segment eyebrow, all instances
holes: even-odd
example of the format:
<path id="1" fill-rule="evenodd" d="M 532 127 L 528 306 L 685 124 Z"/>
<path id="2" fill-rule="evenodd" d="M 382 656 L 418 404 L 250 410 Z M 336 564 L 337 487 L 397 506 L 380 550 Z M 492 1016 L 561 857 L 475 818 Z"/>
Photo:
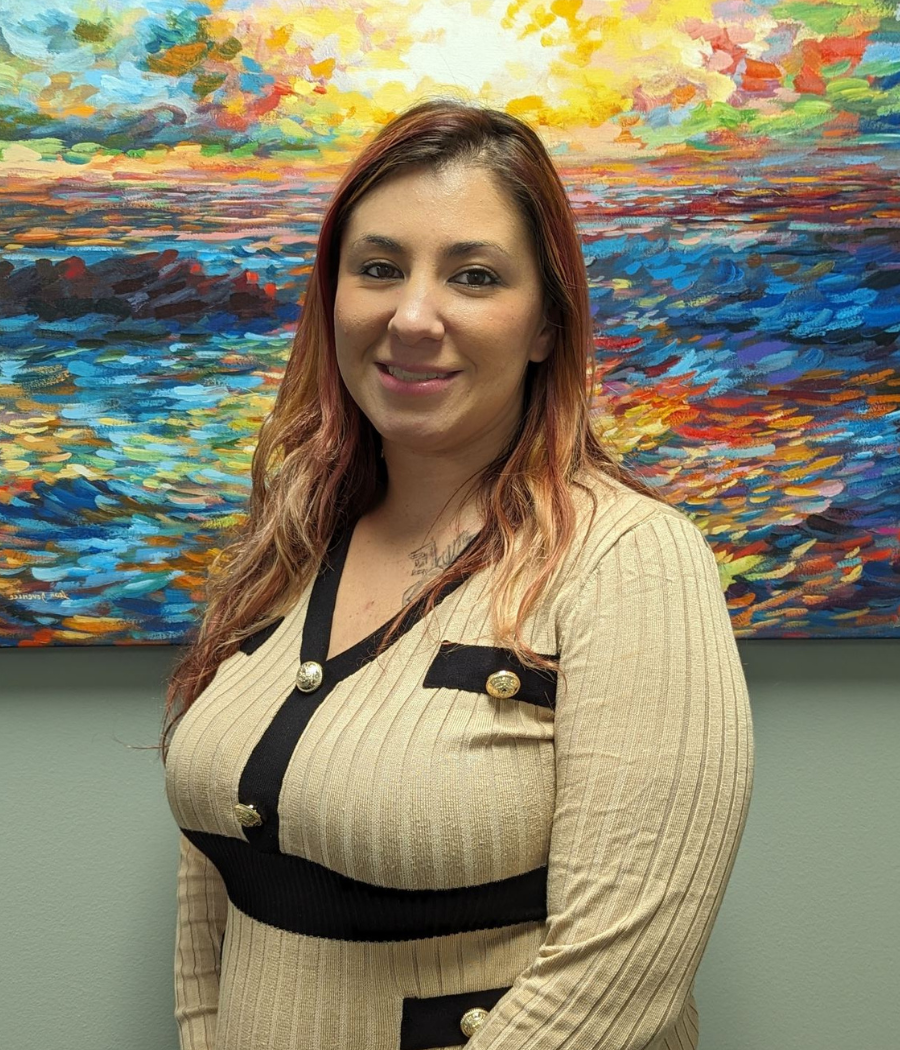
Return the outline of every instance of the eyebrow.
<path id="1" fill-rule="evenodd" d="M 442 256 L 449 259 L 466 255 L 475 250 L 484 248 L 494 250 L 507 258 L 512 259 L 511 254 L 499 244 L 491 241 L 475 240 L 470 240 L 453 243 L 442 250 Z M 378 247 L 398 253 L 403 253 L 405 249 L 401 243 L 387 236 L 376 234 L 368 234 L 360 237 L 351 244 L 351 250 L 365 246 Z"/>

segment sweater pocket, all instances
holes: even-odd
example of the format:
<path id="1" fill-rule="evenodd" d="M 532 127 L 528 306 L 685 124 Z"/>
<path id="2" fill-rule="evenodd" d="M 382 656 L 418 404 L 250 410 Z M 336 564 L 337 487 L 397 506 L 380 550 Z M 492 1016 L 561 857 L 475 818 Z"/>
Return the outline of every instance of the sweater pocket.
<path id="1" fill-rule="evenodd" d="M 448 1047 L 463 1046 L 485 1020 L 488 1012 L 511 987 L 504 987 L 478 991 L 423 998 L 407 998 L 403 1000 L 399 1050 L 443 1050 Z"/>
<path id="2" fill-rule="evenodd" d="M 436 656 L 429 667 L 423 682 L 425 688 L 448 688 L 491 695 L 495 700 L 524 702 L 551 709 L 555 706 L 557 683 L 557 675 L 555 671 L 533 669 L 525 666 L 513 653 L 498 647 L 465 644 L 443 640 Z"/>

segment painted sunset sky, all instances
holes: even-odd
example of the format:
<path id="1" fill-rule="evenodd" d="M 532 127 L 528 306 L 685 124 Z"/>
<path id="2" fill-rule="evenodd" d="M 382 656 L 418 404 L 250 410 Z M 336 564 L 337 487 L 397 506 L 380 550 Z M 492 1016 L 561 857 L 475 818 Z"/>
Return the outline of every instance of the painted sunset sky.
<path id="1" fill-rule="evenodd" d="M 150 151 L 160 161 L 176 146 L 253 155 L 312 153 L 340 156 L 353 142 L 423 95 L 451 92 L 505 109 L 542 128 L 543 139 L 556 152 L 593 156 L 667 153 L 692 148 L 724 150 L 779 143 L 883 142 L 900 132 L 900 24 L 897 3 L 880 0 L 723 0 L 511 0 L 358 0 L 352 4 L 221 0 L 198 2 L 99 0 L 5 0 L 0 9 L 0 141 L 7 164 L 60 156 L 79 163 L 111 153 Z"/>

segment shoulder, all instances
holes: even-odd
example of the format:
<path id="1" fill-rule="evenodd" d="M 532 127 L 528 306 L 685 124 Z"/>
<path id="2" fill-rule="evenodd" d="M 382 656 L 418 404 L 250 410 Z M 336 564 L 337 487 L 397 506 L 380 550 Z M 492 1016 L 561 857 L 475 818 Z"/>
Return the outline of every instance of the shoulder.
<path id="1" fill-rule="evenodd" d="M 635 490 L 610 475 L 584 477 L 571 491 L 576 513 L 575 533 L 566 558 L 568 575 L 582 576 L 590 573 L 616 548 L 626 544 L 640 544 L 643 540 L 655 545 L 662 544 L 674 549 L 709 548 L 703 533 L 687 513 L 670 503 Z"/>

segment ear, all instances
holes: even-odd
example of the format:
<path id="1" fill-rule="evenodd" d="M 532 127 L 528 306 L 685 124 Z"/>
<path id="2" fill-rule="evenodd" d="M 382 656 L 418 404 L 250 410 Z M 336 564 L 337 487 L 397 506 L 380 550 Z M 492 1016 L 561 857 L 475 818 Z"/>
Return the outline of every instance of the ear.
<path id="1" fill-rule="evenodd" d="M 545 361 L 549 356 L 552 350 L 555 338 L 555 326 L 545 317 L 543 326 L 536 338 L 535 343 L 529 355 L 529 362 L 538 363 Z"/>

